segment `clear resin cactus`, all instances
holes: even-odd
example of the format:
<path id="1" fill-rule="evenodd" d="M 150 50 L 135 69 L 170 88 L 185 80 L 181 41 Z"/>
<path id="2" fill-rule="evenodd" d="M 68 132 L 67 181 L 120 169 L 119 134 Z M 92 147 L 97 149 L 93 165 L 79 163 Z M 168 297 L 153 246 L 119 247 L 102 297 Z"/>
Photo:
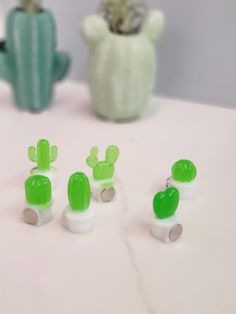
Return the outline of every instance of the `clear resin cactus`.
<path id="1" fill-rule="evenodd" d="M 196 167 L 191 160 L 178 160 L 172 167 L 172 176 L 175 181 L 180 182 L 185 182 L 185 183 L 193 181 L 196 177 L 197 175 L 197 171 Z"/>
<path id="2" fill-rule="evenodd" d="M 47 108 L 51 102 L 53 96 L 54 84 L 65 76 L 68 70 L 70 63 L 70 59 L 67 53 L 56 51 L 56 45 L 57 41 L 56 37 L 57 33 L 55 21 L 52 12 L 41 7 L 39 1 L 34 0 L 21 0 L 20 7 L 12 9 L 9 13 L 7 18 L 6 33 L 6 42 L 4 47 L 0 51 L 0 78 L 5 80 L 12 86 L 16 103 L 21 109 L 32 111 L 41 111 Z"/>
<path id="3" fill-rule="evenodd" d="M 177 189 L 173 187 L 169 187 L 165 192 L 160 192 L 155 195 L 153 202 L 153 207 L 155 215 L 158 219 L 166 219 L 172 217 L 175 213 L 178 207 L 179 201 L 179 193 Z"/>
<path id="4" fill-rule="evenodd" d="M 57 147 L 55 146 L 50 147 L 50 146 L 49 142 L 45 139 L 41 139 L 37 144 L 37 148 L 33 147 L 34 146 L 29 147 L 28 152 L 28 156 L 31 161 L 37 163 L 37 169 L 42 171 L 46 171 L 50 170 L 51 166 L 51 163 L 55 161 L 57 159 L 58 153 Z"/>
<path id="5" fill-rule="evenodd" d="M 36 176 L 32 176 L 27 179 L 25 183 L 25 194 L 27 203 L 31 205 L 42 207 L 50 207 L 52 203 L 52 198 L 51 185 L 50 181 L 47 177 L 43 176 L 37 175 Z"/>
<path id="6" fill-rule="evenodd" d="M 68 185 L 68 198 L 70 206 L 73 211 L 80 212 L 86 211 L 89 208 L 91 196 L 90 186 L 89 181 L 87 177 L 84 173 L 80 172 L 76 172 L 70 177 Z"/>
<path id="7" fill-rule="evenodd" d="M 106 152 L 105 159 L 104 161 L 99 161 L 98 156 L 98 152 L 99 152 L 97 147 L 93 147 L 91 150 L 90 155 L 87 159 L 86 161 L 88 166 L 92 168 L 93 170 L 93 177 L 95 181 L 102 181 L 112 179 L 114 175 L 115 170 L 115 166 L 114 166 L 116 162 L 119 157 L 119 148 L 116 146 L 112 145 L 107 148 Z"/>

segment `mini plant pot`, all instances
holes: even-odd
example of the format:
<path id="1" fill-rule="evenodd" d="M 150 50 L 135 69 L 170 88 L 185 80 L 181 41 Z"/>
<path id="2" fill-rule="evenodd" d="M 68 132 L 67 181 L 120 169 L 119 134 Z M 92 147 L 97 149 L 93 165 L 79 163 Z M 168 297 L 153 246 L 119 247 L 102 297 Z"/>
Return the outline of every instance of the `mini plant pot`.
<path id="1" fill-rule="evenodd" d="M 84 173 L 77 172 L 72 175 L 69 180 L 68 187 L 68 195 L 69 205 L 65 209 L 62 215 L 62 225 L 68 230 L 73 233 L 84 234 L 92 231 L 94 227 L 94 210 L 89 208 L 90 204 L 91 194 L 89 181 L 87 177 Z"/>
<path id="2" fill-rule="evenodd" d="M 153 207 L 155 216 L 152 220 L 151 225 L 151 232 L 153 236 L 157 238 L 163 242 L 168 243 L 177 241 L 181 236 L 183 232 L 183 227 L 180 223 L 176 215 L 176 211 L 179 203 L 179 193 L 176 188 L 170 187 L 164 192 L 160 192 L 155 195 L 153 202 Z"/>
<path id="3" fill-rule="evenodd" d="M 6 50 L 0 51 L 0 77 L 10 83 L 14 91 L 15 101 L 19 108 L 30 111 L 41 111 L 48 107 L 52 99 L 54 83 L 62 79 L 66 74 L 69 67 L 69 57 L 66 53 L 60 52 L 56 52 L 56 28 L 54 18 L 51 12 L 47 10 L 42 10 L 38 12 L 27 12 L 19 8 L 10 11 L 7 20 Z"/>
<path id="4" fill-rule="evenodd" d="M 133 35 L 124 35 L 116 34 L 110 31 L 108 25 L 103 18 L 96 16 L 90 16 L 84 22 L 82 32 L 89 49 L 89 84 L 92 97 L 93 108 L 97 114 L 105 118 L 115 120 L 127 120 L 134 119 L 142 115 L 152 92 L 154 86 L 156 69 L 156 55 L 155 46 L 158 41 L 164 26 L 164 19 L 162 14 L 157 11 L 151 11 L 147 17 L 140 32 Z"/>
<path id="5" fill-rule="evenodd" d="M 25 208 L 23 211 L 23 218 L 26 223 L 37 226 L 41 226 L 51 221 L 52 219 L 52 206 L 53 202 L 52 200 L 51 185 L 50 181 L 47 177 L 43 176 L 35 175 L 37 176 L 32 176 L 27 179 L 25 183 L 25 189 L 26 201 Z"/>
<path id="6" fill-rule="evenodd" d="M 172 167 L 172 175 L 167 181 L 167 185 L 170 186 L 175 187 L 179 192 L 181 201 L 182 200 L 187 200 L 193 198 L 195 194 L 196 186 L 196 181 L 197 171 L 196 167 L 191 161 L 187 160 L 178 160 Z"/>
<path id="7" fill-rule="evenodd" d="M 56 188 L 58 184 L 57 180 L 57 176 L 58 172 L 56 168 L 52 167 L 51 164 L 53 162 L 57 159 L 58 154 L 58 150 L 56 146 L 52 146 L 51 148 L 49 143 L 46 139 L 42 139 L 37 143 L 37 147 L 32 147 L 34 146 L 29 147 L 28 152 L 28 156 L 31 161 L 37 163 L 37 167 L 33 168 L 31 171 L 31 175 L 42 175 L 48 177 L 51 182 L 53 189 L 57 189 Z"/>
<path id="8" fill-rule="evenodd" d="M 93 198 L 99 202 L 110 202 L 114 200 L 116 195 L 116 187 L 115 189 L 116 181 L 114 176 L 115 170 L 115 166 L 114 166 L 116 162 L 119 157 L 119 150 L 117 146 L 112 145 L 107 148 L 105 157 L 105 161 L 99 161 L 98 156 L 98 152 L 99 152 L 97 147 L 92 148 L 89 156 L 86 161 L 88 166 L 93 169 L 93 178 L 91 181 L 91 187 Z"/>

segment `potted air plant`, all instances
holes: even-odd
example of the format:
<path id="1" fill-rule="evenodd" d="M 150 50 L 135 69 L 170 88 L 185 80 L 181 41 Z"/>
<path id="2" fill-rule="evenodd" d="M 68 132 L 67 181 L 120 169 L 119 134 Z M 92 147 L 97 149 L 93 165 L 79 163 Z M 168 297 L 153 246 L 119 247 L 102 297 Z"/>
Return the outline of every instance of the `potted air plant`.
<path id="1" fill-rule="evenodd" d="M 115 198 L 116 192 L 115 164 L 120 155 L 119 148 L 116 146 L 112 145 L 107 148 L 104 161 L 99 161 L 98 156 L 99 151 L 97 147 L 93 147 L 90 152 L 90 156 L 86 160 L 87 165 L 93 169 L 93 180 L 91 180 L 92 184 L 91 183 L 93 197 L 98 201 L 103 202 L 110 202 Z"/>
<path id="2" fill-rule="evenodd" d="M 154 237 L 155 237 L 166 243 L 173 242 L 179 239 L 183 232 L 183 228 L 181 224 L 180 224 L 176 215 L 176 211 L 178 207 L 179 201 L 179 193 L 177 189 L 173 187 L 169 187 L 166 191 L 157 193 L 153 200 L 153 208 L 155 217 L 152 220 L 151 231 Z"/>
<path id="3" fill-rule="evenodd" d="M 167 184 L 168 186 L 172 186 L 178 189 L 180 194 L 180 199 L 182 200 L 186 200 L 192 198 L 194 195 L 196 187 L 196 181 L 197 171 L 196 167 L 192 161 L 188 160 L 178 160 L 172 167 L 171 172 L 172 174 L 170 178 L 168 179 Z"/>
<path id="4" fill-rule="evenodd" d="M 52 205 L 53 203 L 52 198 L 51 185 L 50 181 L 47 177 L 43 176 L 35 175 L 37 176 L 32 176 L 27 179 L 25 183 L 25 193 L 26 201 L 25 208 L 23 212 L 23 218 L 26 223 L 33 225 L 40 226 L 49 222 L 52 218 Z"/>
<path id="5" fill-rule="evenodd" d="M 11 10 L 7 17 L 6 38 L 5 48 L 0 51 L 0 77 L 6 80 L 12 85 L 14 92 L 15 100 L 19 108 L 30 111 L 41 111 L 49 106 L 53 93 L 53 87 L 54 83 L 60 80 L 66 75 L 69 65 L 69 56 L 63 52 L 56 52 L 56 27 L 53 15 L 50 11 L 43 8 L 39 0 L 20 0 L 20 6 Z"/>
<path id="6" fill-rule="evenodd" d="M 76 172 L 70 177 L 68 185 L 68 195 L 69 205 L 65 209 L 63 213 L 62 218 L 63 226 L 70 231 L 74 233 L 78 233 L 80 234 L 89 232 L 93 229 L 94 225 L 94 211 L 90 207 L 91 194 L 89 181 L 86 175 L 80 172 Z"/>
<path id="7" fill-rule="evenodd" d="M 57 186 L 57 173 L 58 173 L 57 169 L 51 166 L 52 161 L 53 162 L 57 160 L 58 154 L 58 150 L 56 146 L 52 146 L 51 148 L 49 143 L 46 139 L 42 139 L 37 142 L 37 147 L 32 146 L 28 148 L 28 157 L 32 162 L 36 162 L 37 163 L 37 167 L 33 168 L 31 171 L 31 175 L 43 175 L 48 177 L 52 183 L 54 190 Z"/>
<path id="8" fill-rule="evenodd" d="M 156 59 L 155 46 L 158 42 L 164 26 L 164 17 L 159 11 L 153 10 L 148 10 L 143 1 L 125 0 L 102 0 L 98 10 L 101 16 L 95 15 L 89 17 L 83 22 L 82 32 L 89 49 L 89 82 L 94 109 L 98 115 L 108 119 L 117 120 L 129 120 L 139 117 L 143 112 L 147 103 L 154 86 L 156 67 Z"/>

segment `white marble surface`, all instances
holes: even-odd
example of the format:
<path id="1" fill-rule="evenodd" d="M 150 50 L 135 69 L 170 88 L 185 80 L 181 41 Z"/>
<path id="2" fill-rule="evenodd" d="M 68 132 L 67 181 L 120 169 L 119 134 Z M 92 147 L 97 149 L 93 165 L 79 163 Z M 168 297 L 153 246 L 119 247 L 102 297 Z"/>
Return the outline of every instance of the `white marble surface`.
<path id="1" fill-rule="evenodd" d="M 236 111 L 178 101 L 162 99 L 152 99 L 149 111 L 142 120 L 127 124 L 115 124 L 97 119 L 89 108 L 89 97 L 85 86 L 67 82 L 58 87 L 55 106 L 49 111 L 39 115 L 33 115 L 17 111 L 12 104 L 9 87 L 0 84 L 0 145 L 1 149 L 0 178 L 1 207 L 0 212 L 0 314 L 7 314 L 155 314 L 236 314 L 236 252 L 235 248 L 236 234 L 236 165 Z M 84 164 L 90 148 L 95 144 L 102 148 L 102 156 L 107 144 L 117 144 L 121 150 L 121 156 L 116 168 L 122 191 L 117 201 L 106 205 L 92 203 L 96 211 L 96 230 L 88 236 L 72 235 L 60 226 L 60 216 L 67 202 L 66 190 L 67 180 L 72 171 L 83 170 L 90 176 L 90 169 Z M 55 217 L 53 222 L 39 229 L 25 224 L 21 220 L 24 198 L 23 183 L 33 165 L 27 158 L 27 147 L 44 136 L 59 147 L 59 158 L 55 165 L 60 171 L 60 184 L 55 194 Z M 152 216 L 152 198 L 157 191 L 163 188 L 172 163 L 180 158 L 190 158 L 197 164 L 199 172 L 198 192 L 194 200 L 180 203 L 179 215 L 185 228 L 183 238 L 178 243 L 167 245 L 160 242 L 150 235 L 150 220 Z"/>

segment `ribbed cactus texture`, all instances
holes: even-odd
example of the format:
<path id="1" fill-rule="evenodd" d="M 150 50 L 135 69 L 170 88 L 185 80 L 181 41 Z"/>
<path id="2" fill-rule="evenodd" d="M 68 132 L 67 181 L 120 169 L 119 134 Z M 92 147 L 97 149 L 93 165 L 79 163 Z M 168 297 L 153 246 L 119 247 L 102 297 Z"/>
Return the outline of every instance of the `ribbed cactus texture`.
<path id="1" fill-rule="evenodd" d="M 29 111 L 40 111 L 48 107 L 51 101 L 53 93 L 53 86 L 55 82 L 61 79 L 65 76 L 69 66 L 69 58 L 67 54 L 62 52 L 56 52 L 56 28 L 53 16 L 48 10 L 42 10 L 38 12 L 27 12 L 21 9 L 15 9 L 10 11 L 7 20 L 7 28 L 6 49 L 0 52 L 0 78 L 4 79 L 12 85 L 16 102 L 19 107 Z"/>
<path id="2" fill-rule="evenodd" d="M 42 206 L 46 205 L 50 206 L 52 199 L 51 184 L 50 180 L 46 177 L 45 176 L 35 175 L 37 176 L 32 176 L 27 179 L 25 183 L 25 192 L 26 200 L 29 204 L 38 206 Z"/>
<path id="3" fill-rule="evenodd" d="M 178 160 L 172 167 L 172 176 L 175 181 L 182 182 L 189 182 L 193 181 L 196 177 L 197 175 L 197 171 L 196 167 L 191 160 Z"/>
<path id="4" fill-rule="evenodd" d="M 118 158 L 120 153 L 118 147 L 113 145 L 112 145 L 107 148 L 106 152 L 106 156 L 104 161 L 99 161 L 98 157 L 98 153 L 99 151 L 97 147 L 93 147 L 91 150 L 90 155 L 87 159 L 86 161 L 88 166 L 92 168 L 93 170 L 93 176 L 95 181 L 100 181 L 110 179 L 112 179 L 114 175 L 115 167 L 114 165 Z"/>
<path id="5" fill-rule="evenodd" d="M 76 172 L 70 177 L 68 185 L 68 198 L 70 206 L 74 211 L 82 212 L 88 209 L 90 204 L 91 196 L 90 184 L 88 179 L 86 175 L 84 173 L 80 172 Z"/>
<path id="6" fill-rule="evenodd" d="M 45 171 L 50 170 L 51 166 L 51 163 L 55 161 L 57 159 L 58 153 L 57 147 L 55 146 L 50 147 L 50 146 L 49 142 L 45 139 L 41 139 L 37 144 L 37 150 L 34 146 L 29 147 L 28 151 L 28 155 L 29 159 L 33 162 L 37 162 L 37 168 L 40 170 Z"/>

